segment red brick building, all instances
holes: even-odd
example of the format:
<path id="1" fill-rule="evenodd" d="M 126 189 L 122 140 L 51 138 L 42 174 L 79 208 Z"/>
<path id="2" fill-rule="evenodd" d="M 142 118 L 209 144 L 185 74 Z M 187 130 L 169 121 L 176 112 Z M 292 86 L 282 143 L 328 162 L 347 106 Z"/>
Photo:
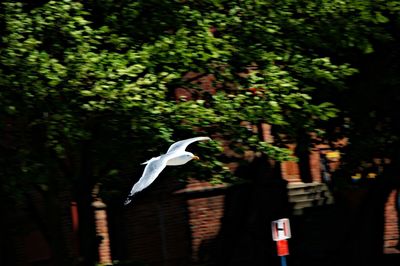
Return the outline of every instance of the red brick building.
<path id="1" fill-rule="evenodd" d="M 335 206 L 331 193 L 321 181 L 321 175 L 319 159 L 319 151 L 315 150 L 311 155 L 310 163 L 314 182 L 306 184 L 300 182 L 298 166 L 293 162 L 284 163 L 281 167 L 282 180 L 268 179 L 272 173 L 265 169 L 266 175 L 254 183 L 237 186 L 211 185 L 205 182 L 191 180 L 186 184 L 174 180 L 174 178 L 165 174 L 147 190 L 143 191 L 128 208 L 107 206 L 96 197 L 93 204 L 97 233 L 99 237 L 98 260 L 105 265 L 110 265 L 112 261 L 120 261 L 131 262 L 131 265 L 211 265 L 222 258 L 232 258 L 228 265 L 237 265 L 248 262 L 255 258 L 261 260 L 273 260 L 276 256 L 273 243 L 268 230 L 269 221 L 287 215 L 293 220 L 292 224 L 294 237 L 290 246 L 294 257 L 296 253 L 296 241 L 303 241 L 311 236 L 295 237 L 308 226 L 305 221 L 310 218 L 310 210 L 323 206 Z M 22 206 L 2 220 L 3 228 L 20 228 L 16 231 L 2 233 L 2 265 L 58 265 L 53 262 L 52 246 L 37 220 L 32 220 L 32 209 L 37 210 L 36 219 L 47 216 L 40 207 L 44 199 L 39 192 L 33 191 L 29 196 L 29 202 L 36 207 Z M 59 234 L 65 241 L 65 255 L 72 258 L 71 265 L 78 259 L 78 243 L 76 233 L 78 229 L 76 208 L 69 193 L 61 193 L 59 197 L 61 215 L 59 219 L 63 229 Z M 391 190 L 384 204 L 382 231 L 382 247 L 385 254 L 399 254 L 397 246 L 399 239 L 397 210 L 395 209 L 396 191 Z M 348 201 L 348 206 L 356 208 L 359 199 L 365 199 L 365 190 L 352 190 L 352 201 Z M 7 249 L 11 255 L 14 261 L 6 260 L 4 253 Z M 291 208 L 282 210 L 286 208 L 282 202 L 288 202 Z M 301 248 L 297 253 L 308 253 Z"/>
<path id="2" fill-rule="evenodd" d="M 335 257 L 337 250 L 328 245 L 322 244 L 319 233 L 307 235 L 302 233 L 308 227 L 316 227 L 310 220 L 317 220 L 320 232 L 334 232 L 330 226 L 346 231 L 346 226 L 339 220 L 335 225 L 328 214 L 324 217 L 313 211 L 319 207 L 335 206 L 332 192 L 324 182 L 321 155 L 327 147 L 323 146 L 316 148 L 310 155 L 311 183 L 302 183 L 298 164 L 294 162 L 285 162 L 280 167 L 280 173 L 275 172 L 267 165 L 255 165 L 250 169 L 245 169 L 243 174 L 252 177 L 251 182 L 236 186 L 216 185 L 190 179 L 186 184 L 177 181 L 166 173 L 147 189 L 138 194 L 133 203 L 124 209 L 120 204 L 107 206 L 94 194 L 93 211 L 96 222 L 96 233 L 98 237 L 98 261 L 104 265 L 110 265 L 114 261 L 124 262 L 128 265 L 172 266 L 187 265 L 255 265 L 254 261 L 261 262 L 276 260 L 275 244 L 271 238 L 270 230 L 268 226 L 272 220 L 289 216 L 293 221 L 293 239 L 290 246 L 294 256 L 306 256 L 309 251 L 299 246 L 308 246 L 316 249 L 322 255 L 327 254 Z M 13 262 L 2 260 L 7 265 L 54 265 L 51 244 L 43 234 L 43 230 L 30 220 L 32 215 L 29 207 L 20 205 L 18 211 L 4 222 L 11 224 L 18 223 L 23 230 L 6 234 L 6 239 L 11 240 Z M 358 252 L 357 242 L 377 242 L 386 254 L 398 254 L 397 244 L 399 240 L 398 223 L 398 213 L 395 207 L 396 192 L 392 189 L 386 193 L 381 211 L 382 221 L 373 224 L 381 233 L 380 240 L 364 238 L 371 232 L 362 231 L 354 243 L 331 234 L 327 239 L 332 240 L 349 252 Z M 65 255 L 72 258 L 71 265 L 79 260 L 77 234 L 79 229 L 77 209 L 69 192 L 59 195 L 61 212 L 60 221 L 63 229 L 60 235 L 65 241 Z M 348 207 L 345 217 L 352 222 L 355 228 L 363 227 L 363 218 L 370 219 L 375 213 L 368 212 L 369 206 L 364 207 L 362 218 L 352 216 L 352 212 L 359 212 L 360 204 L 367 198 L 368 192 L 364 187 L 354 187 L 340 194 L 338 198 L 346 201 L 344 205 Z M 43 199 L 36 191 L 32 196 L 31 203 L 37 205 L 38 211 Z M 214 89 L 206 86 L 210 81 L 209 77 L 203 75 L 200 81 L 209 90 Z M 177 89 L 177 96 L 191 97 L 184 89 Z M 338 161 L 332 160 L 327 162 L 333 170 L 337 167 Z M 264 139 L 272 141 L 271 135 L 265 134 Z M 264 124 L 264 131 L 268 133 L 269 127 Z M 39 213 L 37 217 L 45 217 L 46 213 Z M 2 250 L 9 250 L 4 243 Z"/>
<path id="3" fill-rule="evenodd" d="M 256 209 L 253 213 L 244 211 L 240 212 L 250 216 L 256 215 L 248 221 L 245 218 L 241 225 L 235 225 L 233 221 L 225 222 L 232 208 L 227 202 L 227 196 L 232 198 L 231 187 L 222 185 L 214 186 L 209 183 L 191 180 L 183 187 L 180 183 L 170 184 L 171 177 L 163 176 L 153 187 L 136 199 L 132 207 L 123 211 L 125 243 L 125 253 L 119 257 L 129 261 L 143 262 L 147 265 L 211 265 L 219 258 L 217 253 L 232 252 L 238 261 L 246 261 L 246 254 L 240 255 L 237 251 L 240 245 L 236 243 L 230 252 L 221 246 L 229 242 L 229 234 L 225 231 L 236 232 L 232 228 L 236 226 L 246 226 L 246 223 L 252 223 L 247 230 L 258 228 L 257 222 L 251 220 L 257 216 L 263 224 L 259 228 L 267 227 L 268 221 Z M 284 162 L 281 167 L 282 179 L 287 186 L 285 187 L 286 199 L 290 206 L 290 213 L 282 212 L 296 220 L 300 220 L 303 214 L 309 210 L 321 206 L 334 205 L 334 199 L 329 189 L 322 181 L 321 175 L 320 152 L 317 148 L 310 156 L 310 162 L 313 179 L 313 183 L 302 183 L 299 174 L 299 169 L 295 162 Z M 397 224 L 397 214 L 394 203 L 396 193 L 392 190 L 385 204 L 384 223 L 382 230 L 384 234 L 382 241 L 385 253 L 400 253 L 395 247 L 399 239 Z M 239 209 L 257 205 L 265 205 L 268 211 L 277 212 L 276 215 L 270 213 L 270 218 L 279 217 L 279 212 L 262 199 L 272 201 L 279 198 L 275 196 L 267 196 L 275 193 L 276 183 L 269 181 L 265 184 L 261 182 L 252 188 L 251 193 L 260 194 L 254 198 L 254 202 L 247 206 L 235 205 Z M 271 253 L 267 256 L 274 256 L 273 244 L 269 243 L 261 252 Z M 268 242 L 269 234 L 259 233 L 265 237 L 264 241 Z M 266 188 L 257 192 L 257 188 L 265 186 L 273 189 Z M 338 162 L 330 162 L 333 168 Z M 285 202 L 285 196 L 279 200 Z M 247 247 L 241 247 L 241 253 Z M 113 237 L 111 237 L 111 245 L 113 245 Z M 225 229 L 229 223 L 229 229 Z M 255 241 L 255 237 L 250 241 Z"/>

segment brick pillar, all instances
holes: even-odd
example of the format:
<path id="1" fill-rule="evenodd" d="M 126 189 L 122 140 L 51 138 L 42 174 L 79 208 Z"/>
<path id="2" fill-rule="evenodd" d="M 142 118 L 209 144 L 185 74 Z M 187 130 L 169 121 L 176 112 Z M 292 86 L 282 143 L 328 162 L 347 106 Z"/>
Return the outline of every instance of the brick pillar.
<path id="1" fill-rule="evenodd" d="M 313 182 L 317 182 L 319 183 L 323 182 L 322 178 L 321 177 L 321 163 L 320 154 L 318 150 L 312 150 L 310 154 L 310 162 L 311 174 Z"/>
<path id="2" fill-rule="evenodd" d="M 394 189 L 390 194 L 385 206 L 385 210 L 384 245 L 384 254 L 393 254 L 395 253 L 400 254 L 399 250 L 395 248 L 399 240 L 399 236 L 398 221 L 397 211 L 395 206 L 396 196 L 396 192 Z"/>
<path id="3" fill-rule="evenodd" d="M 112 263 L 110 243 L 108 228 L 106 207 L 108 206 L 101 200 L 102 199 L 98 196 L 100 188 L 100 184 L 96 184 L 92 192 L 93 200 L 92 205 L 94 209 L 95 219 L 96 233 L 96 237 L 98 241 L 98 257 L 99 263 L 106 265 L 111 265 Z"/>
<path id="4" fill-rule="evenodd" d="M 281 163 L 281 166 L 282 178 L 289 182 L 301 182 L 299 168 L 297 162 L 291 161 L 286 161 Z M 296 144 L 289 144 L 288 147 L 290 150 L 294 151 L 295 145 Z"/>
<path id="5" fill-rule="evenodd" d="M 99 240 L 98 249 L 99 259 L 99 263 L 107 265 L 111 265 L 112 261 L 109 236 L 107 220 L 106 205 L 99 200 L 98 200 L 93 203 L 93 205 L 95 208 L 95 212 L 96 234 Z"/>

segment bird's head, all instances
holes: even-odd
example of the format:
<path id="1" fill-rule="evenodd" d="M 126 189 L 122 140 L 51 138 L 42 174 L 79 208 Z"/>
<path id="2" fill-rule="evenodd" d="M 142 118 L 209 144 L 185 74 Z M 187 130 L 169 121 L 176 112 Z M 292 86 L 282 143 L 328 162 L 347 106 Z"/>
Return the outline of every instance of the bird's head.
<path id="1" fill-rule="evenodd" d="M 186 152 L 185 157 L 186 155 L 188 159 L 191 160 L 199 160 L 200 158 L 192 153 L 190 152 Z"/>

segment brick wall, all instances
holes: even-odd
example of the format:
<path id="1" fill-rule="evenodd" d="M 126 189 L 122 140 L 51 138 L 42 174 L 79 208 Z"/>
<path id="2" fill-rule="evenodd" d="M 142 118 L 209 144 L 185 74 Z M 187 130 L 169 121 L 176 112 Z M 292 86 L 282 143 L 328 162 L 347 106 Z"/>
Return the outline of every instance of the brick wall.
<path id="1" fill-rule="evenodd" d="M 212 243 L 210 247 L 211 242 L 216 239 L 220 231 L 221 224 L 221 220 L 224 214 L 224 203 L 225 198 L 224 191 L 225 185 L 212 185 L 206 182 L 202 182 L 193 180 L 190 180 L 189 183 L 185 189 L 178 192 L 186 195 L 186 200 L 191 236 L 191 247 L 192 259 L 195 263 L 203 260 L 207 260 L 207 258 L 202 258 L 202 250 L 206 245 L 208 250 L 217 248 Z"/>
<path id="2" fill-rule="evenodd" d="M 174 194 L 180 184 L 170 176 L 163 175 L 152 184 L 152 186 L 138 194 L 128 206 L 122 211 L 122 218 L 117 226 L 117 230 L 123 234 L 117 237 L 113 236 L 110 241 L 119 241 L 124 243 L 122 247 L 124 250 L 123 254 L 117 255 L 114 259 L 125 261 L 131 261 L 145 264 L 150 266 L 155 265 L 172 266 L 189 265 L 191 250 L 191 238 L 185 197 L 181 194 Z"/>
<path id="3" fill-rule="evenodd" d="M 127 209 L 125 215 L 126 222 L 125 227 L 126 259 L 145 262 L 149 265 L 206 265 L 209 258 L 205 257 L 210 255 L 210 250 L 218 248 L 215 240 L 220 237 L 221 229 L 221 221 L 224 217 L 226 202 L 226 186 L 213 186 L 205 182 L 190 180 L 184 189 L 176 189 L 176 185 L 167 183 L 174 178 L 164 176 L 162 181 L 155 184 L 135 199 L 132 207 Z M 394 207 L 394 193 L 392 192 L 386 205 L 385 216 L 385 253 L 398 253 L 394 246 L 398 239 L 396 211 Z M 288 182 L 296 182 L 300 181 L 297 164 L 292 162 L 282 164 L 283 176 Z M 310 160 L 313 176 L 316 180 L 320 180 L 319 151 L 313 151 Z"/>

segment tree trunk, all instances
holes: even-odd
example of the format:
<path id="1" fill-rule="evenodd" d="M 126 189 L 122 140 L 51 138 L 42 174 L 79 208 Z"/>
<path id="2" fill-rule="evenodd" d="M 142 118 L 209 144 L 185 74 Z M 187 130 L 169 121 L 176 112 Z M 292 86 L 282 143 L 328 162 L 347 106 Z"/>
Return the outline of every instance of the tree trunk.
<path id="1" fill-rule="evenodd" d="M 80 265 L 85 266 L 95 265 L 97 258 L 97 252 L 96 233 L 94 215 L 94 210 L 92 206 L 92 199 L 93 179 L 91 153 L 91 143 L 88 141 L 82 144 L 82 149 L 81 168 L 80 175 L 77 182 L 76 196 L 77 200 L 79 223 L 78 235 L 79 237 Z"/>
<path id="2" fill-rule="evenodd" d="M 57 191 L 51 188 L 46 198 L 46 208 L 48 231 L 48 240 L 51 247 L 53 253 L 53 257 L 55 265 L 66 266 L 71 265 L 71 259 L 70 254 L 68 254 L 66 242 L 65 235 L 63 228 L 62 219 L 63 208 L 61 205 L 65 202 L 60 202 Z"/>
<path id="3" fill-rule="evenodd" d="M 15 259 L 16 255 L 14 251 L 14 245 L 11 234 L 9 213 L 10 211 L 14 212 L 16 211 L 12 205 L 8 205 L 6 197 L 0 197 L 2 204 L 0 204 L 0 211 L 2 215 L 0 222 L 0 265 L 7 265 L 11 266 L 16 265 Z"/>

